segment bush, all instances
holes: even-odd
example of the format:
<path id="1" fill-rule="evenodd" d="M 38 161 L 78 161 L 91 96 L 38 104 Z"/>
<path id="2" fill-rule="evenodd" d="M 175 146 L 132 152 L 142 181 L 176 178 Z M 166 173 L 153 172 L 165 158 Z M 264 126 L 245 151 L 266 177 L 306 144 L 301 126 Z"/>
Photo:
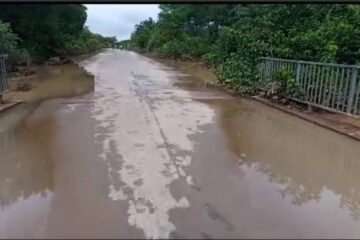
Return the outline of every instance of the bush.
<path id="1" fill-rule="evenodd" d="M 26 65 L 29 58 L 29 56 L 28 52 L 24 49 L 19 49 L 17 44 L 21 41 L 20 40 L 16 34 L 12 31 L 8 23 L 3 23 L 5 22 L 0 21 L 0 54 L 7 54 L 8 56 L 8 62 L 11 68 L 12 67 L 16 65 Z"/>
<path id="2" fill-rule="evenodd" d="M 273 75 L 271 80 L 267 82 L 265 88 L 267 92 L 266 96 L 270 97 L 276 95 L 274 96 L 283 97 L 289 97 L 300 98 L 305 95 L 302 89 L 295 79 L 292 72 L 287 69 L 283 68 L 278 69 Z"/>
<path id="3" fill-rule="evenodd" d="M 165 43 L 164 45 L 160 47 L 159 51 L 162 55 L 166 56 L 175 57 L 180 57 L 182 54 L 184 50 L 184 45 L 181 41 L 177 40 L 173 40 L 173 41 Z"/>
<path id="4" fill-rule="evenodd" d="M 8 53 L 17 49 L 17 45 L 19 40 L 20 40 L 17 35 L 12 32 L 8 23 L 3 23 L 5 22 L 0 21 L 0 54 Z"/>

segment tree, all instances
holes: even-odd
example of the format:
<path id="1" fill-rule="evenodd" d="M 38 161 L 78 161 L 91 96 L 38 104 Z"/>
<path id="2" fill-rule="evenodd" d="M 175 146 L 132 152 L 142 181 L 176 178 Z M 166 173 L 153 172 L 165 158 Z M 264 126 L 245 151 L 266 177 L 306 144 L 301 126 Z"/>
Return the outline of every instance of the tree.
<path id="1" fill-rule="evenodd" d="M 156 51 L 166 56 L 202 59 L 216 68 L 220 80 L 241 91 L 251 91 L 256 88 L 259 79 L 258 74 L 259 57 L 270 56 L 284 58 L 354 64 L 360 61 L 360 6 L 347 4 L 250 4 L 218 4 L 214 5 L 172 4 L 161 4 L 158 21 L 144 21 L 137 26 L 128 45 L 148 51 Z"/>
<path id="2" fill-rule="evenodd" d="M 2 4 L 0 14 L 0 19 L 9 23 L 14 32 L 22 39 L 21 46 L 29 50 L 31 54 L 41 58 L 45 58 L 54 55 L 58 55 L 65 46 L 65 40 L 68 39 L 70 35 L 79 35 L 83 29 L 86 18 L 86 8 L 80 4 L 30 4 Z"/>

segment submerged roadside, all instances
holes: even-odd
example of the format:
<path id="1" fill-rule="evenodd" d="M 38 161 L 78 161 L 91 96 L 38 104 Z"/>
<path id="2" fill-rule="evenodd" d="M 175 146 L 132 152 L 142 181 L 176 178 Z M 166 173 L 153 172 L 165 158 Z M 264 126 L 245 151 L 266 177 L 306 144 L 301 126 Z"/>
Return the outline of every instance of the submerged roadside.
<path id="1" fill-rule="evenodd" d="M 234 90 L 227 85 L 219 81 L 215 73 L 215 70 L 209 67 L 203 62 L 196 60 L 187 60 L 179 58 L 168 58 L 164 57 L 159 54 L 140 51 L 135 51 L 143 55 L 168 65 L 177 67 L 186 73 L 190 73 L 201 80 L 205 85 L 209 85 L 225 91 L 234 96 L 246 98 L 254 100 L 287 113 L 308 121 L 315 124 L 336 132 L 354 139 L 360 141 L 360 119 L 353 117 L 331 112 L 313 107 L 312 111 L 309 111 L 305 108 L 297 103 L 291 101 L 284 103 L 265 98 L 258 94 L 252 95 L 240 93 Z"/>
<path id="2" fill-rule="evenodd" d="M 89 58 L 101 52 L 102 51 L 96 51 L 91 53 L 74 56 L 60 62 L 52 64 L 47 63 L 34 65 L 30 67 L 31 71 L 30 74 L 17 74 L 11 73 L 7 79 L 9 89 L 4 93 L 5 104 L 0 105 L 0 112 L 20 103 L 38 102 L 48 99 L 55 98 L 70 97 L 84 94 L 93 90 L 94 86 L 94 77 L 78 64 L 85 59 Z"/>
<path id="3" fill-rule="evenodd" d="M 9 88 L 4 95 L 4 104 L 0 104 L 0 116 L 10 114 L 8 111 L 12 111 L 20 105 L 22 105 L 21 109 L 32 109 L 35 104 L 37 106 L 44 101 L 55 98 L 65 98 L 82 95 L 94 91 L 94 77 L 77 64 L 73 63 L 67 63 L 59 65 L 36 65 L 36 70 L 33 75 L 22 77 L 8 78 Z"/>
<path id="4" fill-rule="evenodd" d="M 10 91 L 4 97 L 10 101 L 0 107 L 0 113 L 21 103 L 36 102 L 51 98 L 64 97 L 68 97 L 83 94 L 93 90 L 94 86 L 94 78 L 78 65 L 82 60 L 98 53 L 96 53 L 79 56 L 72 58 L 70 62 L 58 65 L 37 65 L 33 74 L 25 77 L 9 78 Z M 220 82 L 217 77 L 214 70 L 210 68 L 204 63 L 200 61 L 190 60 L 192 61 L 176 58 L 164 58 L 157 54 L 140 52 L 143 55 L 156 60 L 170 66 L 178 68 L 183 72 L 191 75 L 198 79 L 197 83 L 208 87 L 220 89 L 226 91 L 233 96 L 249 98 L 285 112 L 331 130 L 360 141 L 360 120 L 356 118 L 352 117 L 325 111 L 314 108 L 313 111 L 304 111 L 304 109 L 293 103 L 284 104 L 264 98 L 258 95 L 247 95 L 241 94 L 227 87 L 227 85 Z"/>

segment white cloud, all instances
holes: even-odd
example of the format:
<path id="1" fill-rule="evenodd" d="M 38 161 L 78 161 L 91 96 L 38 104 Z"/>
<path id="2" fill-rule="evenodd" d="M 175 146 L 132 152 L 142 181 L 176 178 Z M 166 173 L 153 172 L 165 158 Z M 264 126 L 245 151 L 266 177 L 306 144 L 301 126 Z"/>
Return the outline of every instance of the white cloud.
<path id="1" fill-rule="evenodd" d="M 107 36 L 116 36 L 118 40 L 128 39 L 134 29 L 135 25 L 142 21 L 151 17 L 157 20 L 157 16 L 160 11 L 158 4 L 84 4 L 87 8 L 87 19 L 86 24 L 92 32 L 98 33 Z"/>

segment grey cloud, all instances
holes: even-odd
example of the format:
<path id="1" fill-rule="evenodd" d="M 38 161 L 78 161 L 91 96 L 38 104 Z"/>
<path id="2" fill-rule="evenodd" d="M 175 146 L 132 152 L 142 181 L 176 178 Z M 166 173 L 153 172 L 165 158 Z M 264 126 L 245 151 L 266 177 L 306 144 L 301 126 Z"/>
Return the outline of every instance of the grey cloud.
<path id="1" fill-rule="evenodd" d="M 142 21 L 151 17 L 157 20 L 157 16 L 160 10 L 159 5 L 155 4 L 86 4 L 88 18 L 87 16 L 86 26 L 88 26 L 92 32 L 98 33 L 107 36 L 116 36 L 118 40 L 121 40 L 129 38 L 131 33 L 134 29 L 135 25 Z"/>

